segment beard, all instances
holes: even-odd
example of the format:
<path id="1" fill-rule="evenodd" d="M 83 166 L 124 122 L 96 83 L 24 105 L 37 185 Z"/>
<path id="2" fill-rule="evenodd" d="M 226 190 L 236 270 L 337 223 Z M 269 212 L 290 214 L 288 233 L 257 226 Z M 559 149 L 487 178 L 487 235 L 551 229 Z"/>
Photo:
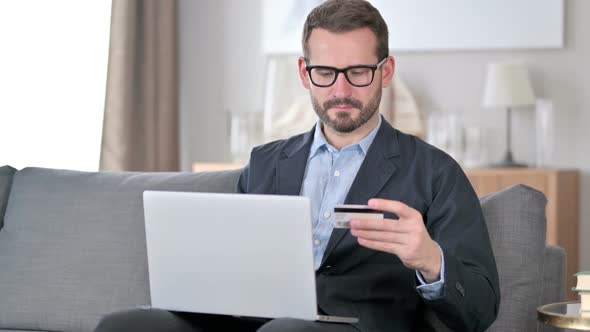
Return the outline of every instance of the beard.
<path id="1" fill-rule="evenodd" d="M 377 111 L 379 107 L 382 94 L 381 88 L 378 88 L 366 105 L 364 105 L 359 100 L 352 98 L 336 98 L 328 100 L 321 105 L 315 96 L 311 95 L 312 105 L 315 112 L 322 122 L 323 124 L 340 133 L 349 133 L 361 127 L 371 119 Z M 355 108 L 359 110 L 359 116 L 355 119 L 347 112 L 340 112 L 336 113 L 336 118 L 332 119 L 328 113 L 329 108 L 339 106 L 346 106 Z"/>

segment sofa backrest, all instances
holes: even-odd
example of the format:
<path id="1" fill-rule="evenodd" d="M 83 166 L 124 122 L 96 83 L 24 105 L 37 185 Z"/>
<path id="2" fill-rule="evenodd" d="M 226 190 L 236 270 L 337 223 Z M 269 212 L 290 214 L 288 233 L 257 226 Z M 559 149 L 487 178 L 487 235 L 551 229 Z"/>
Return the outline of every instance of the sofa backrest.
<path id="1" fill-rule="evenodd" d="M 144 190 L 198 191 L 205 192 L 234 192 L 240 171 L 212 173 L 133 173 L 107 172 L 93 173 L 35 168 L 27 168 L 15 173 L 5 215 L 5 225 L 0 234 L 0 329 L 64 331 L 92 331 L 102 316 L 113 311 L 149 304 L 149 292 L 143 216 L 142 195 Z"/>
<path id="2" fill-rule="evenodd" d="M 35 168 L 29 168 L 15 173 L 5 215 L 5 227 L 0 232 L 0 329 L 48 330 L 53 331 L 91 331 L 104 314 L 149 303 L 149 292 L 143 218 L 142 195 L 143 190 L 163 190 L 217 192 L 233 192 L 240 171 L 205 173 L 128 173 L 110 172 L 92 173 Z M 492 242 L 499 273 L 502 299 L 498 318 L 488 331 L 532 331 L 536 329 L 535 308 L 541 303 L 545 248 L 545 198 L 543 194 L 526 186 L 517 186 L 480 199 Z"/>

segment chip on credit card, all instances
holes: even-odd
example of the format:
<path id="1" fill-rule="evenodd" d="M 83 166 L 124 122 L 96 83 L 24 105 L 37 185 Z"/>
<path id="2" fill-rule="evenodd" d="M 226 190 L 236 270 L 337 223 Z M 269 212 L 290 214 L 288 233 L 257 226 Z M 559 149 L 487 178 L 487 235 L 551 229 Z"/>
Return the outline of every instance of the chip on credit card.
<path id="1" fill-rule="evenodd" d="M 352 219 L 383 219 L 384 215 L 382 211 L 375 210 L 370 208 L 366 205 L 338 205 L 334 207 L 334 228 L 351 228 L 350 224 Z"/>

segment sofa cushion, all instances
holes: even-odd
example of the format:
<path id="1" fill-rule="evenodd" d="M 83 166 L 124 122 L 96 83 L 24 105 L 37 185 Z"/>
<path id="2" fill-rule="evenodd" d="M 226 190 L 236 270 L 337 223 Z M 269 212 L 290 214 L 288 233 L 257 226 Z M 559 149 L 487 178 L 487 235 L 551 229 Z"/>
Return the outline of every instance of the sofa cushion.
<path id="1" fill-rule="evenodd" d="M 0 329 L 48 330 L 53 331 L 92 331 L 102 316 L 106 313 L 149 303 L 149 291 L 142 200 L 143 190 L 164 190 L 218 192 L 233 192 L 240 171 L 212 173 L 124 173 L 112 172 L 92 173 L 34 168 L 28 168 L 15 173 L 9 202 L 6 211 L 4 228 L 0 234 Z"/>
<path id="2" fill-rule="evenodd" d="M 497 319 L 487 331 L 536 331 L 536 309 L 541 303 L 545 250 L 546 226 L 546 217 L 545 213 L 546 199 L 543 193 L 523 185 L 517 185 L 500 192 L 482 197 L 480 201 L 489 232 L 498 269 L 501 294 L 501 304 Z"/>
<path id="3" fill-rule="evenodd" d="M 0 169 L 0 230 L 3 228 L 4 216 L 7 203 L 11 188 L 13 175 L 16 170 L 10 166 L 2 166 Z"/>

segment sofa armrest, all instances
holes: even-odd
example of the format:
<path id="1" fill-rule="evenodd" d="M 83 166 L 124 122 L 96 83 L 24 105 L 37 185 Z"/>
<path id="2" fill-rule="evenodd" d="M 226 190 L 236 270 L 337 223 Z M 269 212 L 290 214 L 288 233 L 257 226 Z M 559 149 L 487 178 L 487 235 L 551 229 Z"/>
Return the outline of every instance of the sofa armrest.
<path id="1" fill-rule="evenodd" d="M 566 276 L 566 254 L 563 248 L 556 246 L 545 246 L 545 261 L 543 279 L 542 300 L 542 304 L 566 301 L 565 300 Z"/>
<path id="2" fill-rule="evenodd" d="M 544 269 L 542 283 L 541 303 L 545 304 L 565 301 L 566 279 L 566 254 L 563 248 L 556 246 L 546 246 L 544 254 Z M 553 332 L 561 331 L 563 330 L 551 327 L 539 322 L 538 331 Z"/>

